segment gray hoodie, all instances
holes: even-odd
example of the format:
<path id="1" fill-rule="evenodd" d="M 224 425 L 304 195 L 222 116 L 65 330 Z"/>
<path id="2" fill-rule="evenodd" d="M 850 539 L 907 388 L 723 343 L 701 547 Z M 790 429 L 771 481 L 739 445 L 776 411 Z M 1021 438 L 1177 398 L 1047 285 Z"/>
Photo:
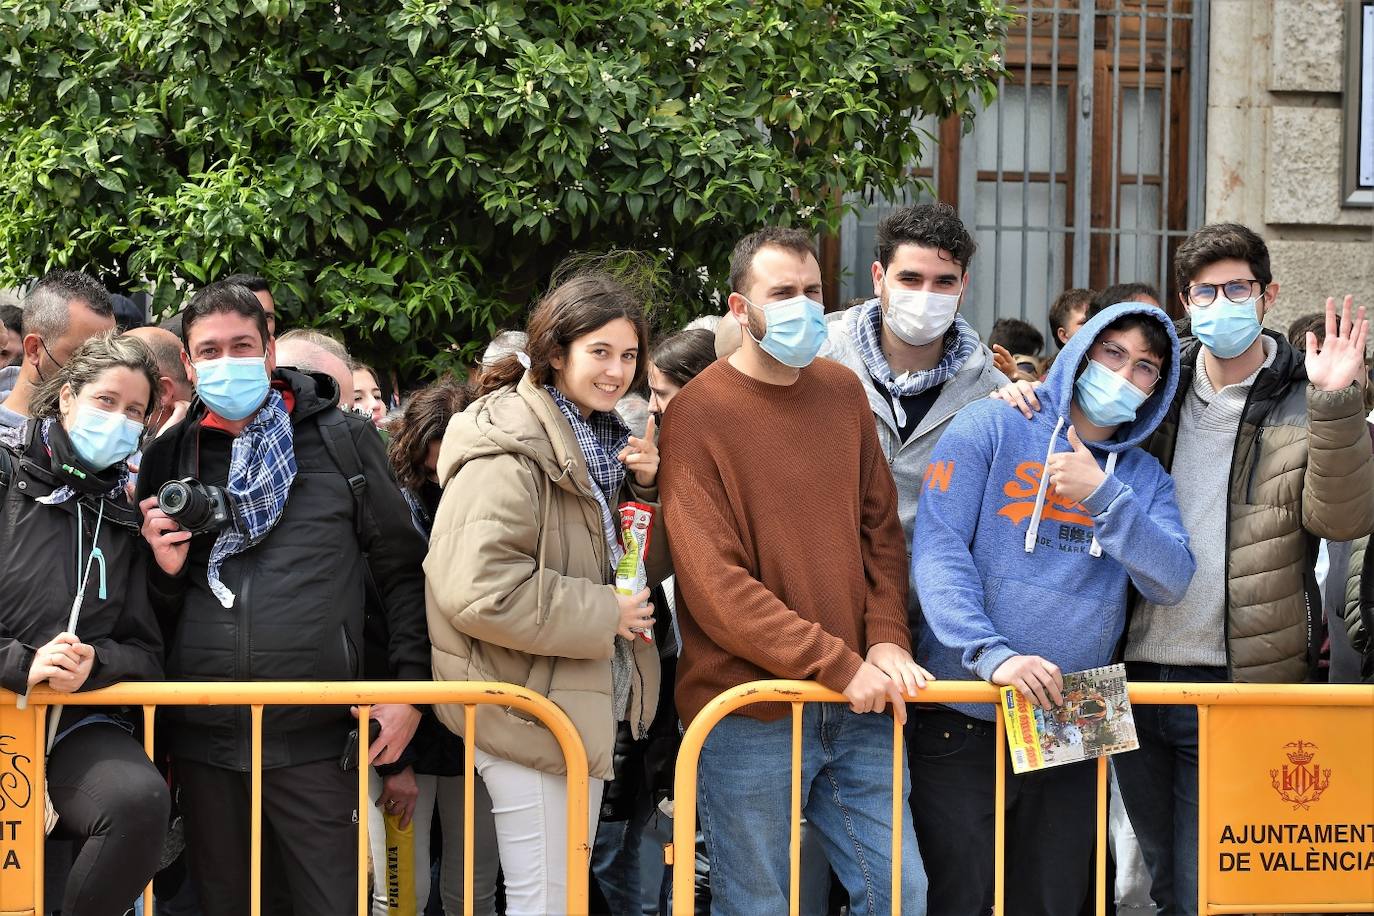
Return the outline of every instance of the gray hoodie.
<path id="1" fill-rule="evenodd" d="M 944 384 L 934 404 L 905 444 L 900 441 L 898 428 L 891 406 L 878 389 L 864 362 L 857 343 L 857 325 L 866 307 L 866 302 L 830 317 L 827 342 L 819 355 L 841 363 L 856 373 L 862 383 L 875 418 L 881 446 L 888 459 L 899 495 L 899 515 L 906 539 L 909 570 L 912 551 L 912 537 L 918 501 L 930 457 L 941 434 L 958 411 L 969 403 L 985 398 L 994 390 L 1008 383 L 1007 378 L 993 366 L 992 352 L 985 346 L 978 347 L 953 378 Z M 914 628 L 919 619 L 919 604 L 913 580 L 909 594 L 908 616 Z"/>
<path id="2" fill-rule="evenodd" d="M 0 369 L 0 437 L 7 430 L 22 430 L 28 418 L 4 407 L 2 402 L 8 398 L 18 382 L 21 366 L 12 366 Z"/>

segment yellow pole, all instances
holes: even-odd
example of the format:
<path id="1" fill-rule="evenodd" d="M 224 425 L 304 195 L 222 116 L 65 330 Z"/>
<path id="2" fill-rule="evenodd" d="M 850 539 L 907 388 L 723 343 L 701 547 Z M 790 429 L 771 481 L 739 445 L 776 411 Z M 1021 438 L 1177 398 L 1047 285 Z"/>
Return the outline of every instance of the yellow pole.
<path id="1" fill-rule="evenodd" d="M 1107 895 L 1114 895 L 1114 888 L 1106 887 L 1106 860 L 1108 836 L 1107 818 L 1108 802 L 1108 758 L 1104 756 L 1096 760 L 1096 838 L 1095 858 L 1096 884 L 1099 892 L 1095 902 L 1096 916 L 1105 916 Z"/>
<path id="2" fill-rule="evenodd" d="M 250 774 L 251 783 L 250 822 L 250 898 L 251 916 L 261 916 L 262 894 L 261 878 L 262 864 L 261 860 L 262 838 L 262 764 L 263 704 L 251 704 L 251 751 Z"/>
<path id="3" fill-rule="evenodd" d="M 156 706 L 151 704 L 144 704 L 142 708 L 144 723 L 144 749 L 150 760 L 154 759 L 155 745 L 155 718 Z M 151 879 L 143 891 L 143 902 L 145 916 L 155 916 L 155 905 L 152 882 Z"/>
<path id="4" fill-rule="evenodd" d="M 474 916 L 474 903 L 475 810 L 475 766 L 474 757 L 476 726 L 476 707 L 471 704 L 465 704 L 464 709 L 465 720 L 464 787 L 464 873 L 463 877 L 464 895 L 464 916 Z"/>
<path id="5" fill-rule="evenodd" d="M 369 724 L 371 706 L 363 703 L 359 707 L 358 726 L 358 753 L 357 757 L 358 779 L 358 807 L 357 858 L 358 862 L 357 885 L 358 915 L 363 916 L 370 912 L 367 890 L 368 879 L 369 827 L 369 807 L 368 782 L 370 745 L 369 738 L 370 733 Z"/>
<path id="6" fill-rule="evenodd" d="M 1004 720 L 1000 712 L 994 716 L 996 738 L 994 751 L 995 759 L 994 823 L 995 827 L 994 849 L 994 916 L 1004 916 L 1005 882 L 1005 843 L 1006 827 L 1005 823 L 1006 737 Z"/>
<path id="7" fill-rule="evenodd" d="M 1203 916 L 1213 912 L 1208 906 L 1208 863 L 1206 854 L 1209 817 L 1209 763 L 1208 744 L 1210 739 L 1209 730 L 1209 709 L 1205 704 L 1197 707 L 1198 770 L 1197 881 L 1197 912 Z"/>
<path id="8" fill-rule="evenodd" d="M 903 756 L 904 752 L 902 727 L 894 713 L 893 720 L 892 805 L 891 814 L 892 833 L 891 858 L 891 895 L 893 916 L 900 916 L 903 904 L 902 893 L 902 856 L 903 852 L 902 841 L 903 809 L 906 803 L 902 790 L 904 784 L 903 775 Z"/>
<path id="9" fill-rule="evenodd" d="M 802 725 L 803 703 L 795 702 L 791 705 L 792 721 L 791 798 L 789 901 L 789 911 L 792 916 L 800 916 L 800 861 L 801 839 L 801 795 Z"/>

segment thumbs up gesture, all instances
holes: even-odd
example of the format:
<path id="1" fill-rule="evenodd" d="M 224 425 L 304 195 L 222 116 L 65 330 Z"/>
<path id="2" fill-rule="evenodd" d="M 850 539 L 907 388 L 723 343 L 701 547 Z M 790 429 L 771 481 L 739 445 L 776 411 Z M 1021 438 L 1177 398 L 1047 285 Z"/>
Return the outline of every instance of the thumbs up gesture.
<path id="1" fill-rule="evenodd" d="M 1105 475 L 1096 458 L 1078 436 L 1075 427 L 1070 425 L 1066 434 L 1073 451 L 1055 453 L 1049 459 L 1046 469 L 1053 487 L 1061 497 L 1073 503 L 1079 503 L 1097 489 L 1105 479 Z"/>

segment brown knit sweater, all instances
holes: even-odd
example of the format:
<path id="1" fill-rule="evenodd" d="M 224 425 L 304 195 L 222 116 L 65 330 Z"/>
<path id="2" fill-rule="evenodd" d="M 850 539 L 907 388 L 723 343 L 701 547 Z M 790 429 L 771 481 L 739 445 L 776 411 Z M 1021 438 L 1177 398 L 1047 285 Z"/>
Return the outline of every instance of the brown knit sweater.
<path id="1" fill-rule="evenodd" d="M 768 678 L 813 679 L 838 692 L 857 672 L 869 647 L 887 641 L 909 649 L 906 554 L 894 482 L 878 442 L 873 416 L 857 376 L 837 363 L 818 358 L 791 386 L 770 385 L 750 378 L 720 359 L 675 396 L 665 414 L 661 437 L 660 494 L 676 578 L 677 607 L 683 643 L 677 670 L 676 702 L 682 721 L 689 722 L 715 695 L 744 682 Z M 767 721 L 785 714 L 785 705 L 749 706 L 742 712 Z"/>

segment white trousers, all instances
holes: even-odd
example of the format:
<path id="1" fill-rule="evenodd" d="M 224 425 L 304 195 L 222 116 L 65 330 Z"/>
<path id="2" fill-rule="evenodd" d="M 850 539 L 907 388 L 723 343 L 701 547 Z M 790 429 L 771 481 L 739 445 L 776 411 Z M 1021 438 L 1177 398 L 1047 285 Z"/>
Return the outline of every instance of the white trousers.
<path id="1" fill-rule="evenodd" d="M 510 916 L 544 916 L 548 913 L 567 913 L 567 781 L 565 777 L 548 774 L 496 757 L 479 749 L 475 752 L 475 766 L 490 794 L 498 844 L 506 885 L 506 913 Z M 588 839 L 595 837 L 604 781 L 593 778 L 589 780 Z"/>

